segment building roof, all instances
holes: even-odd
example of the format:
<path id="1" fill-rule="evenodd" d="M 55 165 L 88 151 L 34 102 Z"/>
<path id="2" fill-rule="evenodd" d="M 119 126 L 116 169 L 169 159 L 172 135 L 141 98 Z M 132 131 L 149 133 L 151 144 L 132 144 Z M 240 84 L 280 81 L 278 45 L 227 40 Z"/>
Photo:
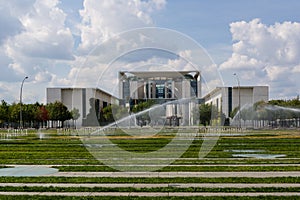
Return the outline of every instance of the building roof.
<path id="1" fill-rule="evenodd" d="M 107 95 L 112 97 L 117 98 L 117 97 L 106 91 L 102 89 L 98 88 L 94 88 L 86 87 L 88 88 L 82 87 L 49 87 L 45 88 L 48 90 L 49 89 L 54 89 L 69 90 L 76 90 L 89 89 L 102 92 L 103 93 Z"/>
<path id="2" fill-rule="evenodd" d="M 200 71 L 121 71 L 120 74 L 131 74 L 134 76 L 141 78 L 146 78 L 161 77 L 172 78 L 176 78 L 181 77 L 187 75 L 193 75 L 200 74 Z"/>
<path id="3" fill-rule="evenodd" d="M 209 98 L 217 93 L 223 89 L 227 88 L 238 89 L 240 88 L 241 90 L 243 89 L 247 89 L 262 88 L 267 88 L 270 86 L 223 86 L 221 87 L 217 87 L 213 90 L 209 92 L 209 93 L 204 96 L 205 99 Z"/>

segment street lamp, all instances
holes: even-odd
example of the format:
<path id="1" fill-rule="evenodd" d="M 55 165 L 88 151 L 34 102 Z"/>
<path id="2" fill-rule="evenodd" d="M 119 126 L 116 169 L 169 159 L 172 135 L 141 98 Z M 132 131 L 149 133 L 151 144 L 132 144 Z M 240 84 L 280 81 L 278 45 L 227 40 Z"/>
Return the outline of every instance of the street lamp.
<path id="1" fill-rule="evenodd" d="M 22 91 L 23 85 L 25 80 L 29 78 L 28 77 L 27 75 L 26 78 L 25 76 L 21 84 L 20 93 L 20 121 L 19 128 L 22 129 L 23 128 L 22 115 Z"/>
<path id="2" fill-rule="evenodd" d="M 240 113 L 241 109 L 240 111 L 241 107 L 241 102 L 240 87 L 240 82 L 238 74 L 234 73 L 233 75 L 236 77 L 238 85 L 238 120 L 239 128 L 241 128 L 241 117 Z"/>

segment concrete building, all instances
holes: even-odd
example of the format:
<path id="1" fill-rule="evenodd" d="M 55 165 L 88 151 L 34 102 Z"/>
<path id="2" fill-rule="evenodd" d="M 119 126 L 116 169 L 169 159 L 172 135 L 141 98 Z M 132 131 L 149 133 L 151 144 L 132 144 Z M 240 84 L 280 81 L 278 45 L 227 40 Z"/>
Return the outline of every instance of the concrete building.
<path id="1" fill-rule="evenodd" d="M 163 99 L 167 100 L 187 98 L 195 97 L 197 98 L 201 98 L 201 88 L 200 71 L 151 71 L 147 72 L 127 71 L 129 72 L 124 71 L 119 73 L 119 87 L 120 99 L 123 99 L 127 104 L 131 100 L 154 99 Z"/>
<path id="2" fill-rule="evenodd" d="M 77 127 L 86 126 L 99 126 L 98 120 L 102 117 L 100 111 L 108 105 L 113 104 L 124 106 L 128 108 L 128 112 L 136 104 L 150 100 L 161 105 L 165 113 L 160 117 L 165 119 L 164 123 L 172 125 L 195 125 L 199 123 L 199 117 L 194 116 L 199 104 L 203 103 L 215 105 L 220 113 L 224 113 L 227 118 L 233 110 L 240 105 L 241 108 L 247 104 L 253 104 L 259 101 L 269 101 L 269 86 L 218 87 L 209 93 L 203 98 L 201 94 L 201 77 L 199 71 L 150 71 L 146 72 L 130 71 L 123 71 L 119 73 L 119 98 L 115 97 L 108 93 L 102 90 L 94 88 L 47 88 L 47 103 L 59 101 L 68 107 L 69 111 L 75 108 L 79 110 L 80 115 L 76 125 Z"/>
<path id="3" fill-rule="evenodd" d="M 166 104 L 166 117 L 169 121 L 169 123 L 173 122 L 177 125 L 192 125 L 194 120 L 193 117 L 193 109 L 201 97 L 201 77 L 199 71 L 149 71 L 145 72 L 133 71 L 121 71 L 119 74 L 119 91 L 122 104 L 127 107 L 131 107 L 141 102 L 149 100 L 155 101 L 158 104 Z M 194 99 L 184 103 L 182 101 L 177 102 L 173 100 L 181 100 L 183 99 Z M 173 101 L 170 105 L 166 102 L 170 102 Z"/>
<path id="4" fill-rule="evenodd" d="M 265 101 L 266 103 L 269 99 L 269 87 L 267 86 L 243 86 L 239 87 L 219 87 L 212 91 L 204 97 L 205 104 L 206 103 L 211 103 L 211 104 L 216 106 L 219 112 L 223 112 L 228 118 L 233 109 L 237 108 L 240 105 L 241 108 L 247 104 L 253 104 L 260 101 Z"/>
<path id="5" fill-rule="evenodd" d="M 56 101 L 60 101 L 67 107 L 69 111 L 75 108 L 79 110 L 80 117 L 76 122 L 76 127 L 81 127 L 82 125 L 91 126 L 95 126 L 99 125 L 98 120 L 100 117 L 100 113 L 101 109 L 111 104 L 118 104 L 118 99 L 110 94 L 106 92 L 99 89 L 91 88 L 47 88 L 46 95 L 47 103 L 52 103 Z"/>

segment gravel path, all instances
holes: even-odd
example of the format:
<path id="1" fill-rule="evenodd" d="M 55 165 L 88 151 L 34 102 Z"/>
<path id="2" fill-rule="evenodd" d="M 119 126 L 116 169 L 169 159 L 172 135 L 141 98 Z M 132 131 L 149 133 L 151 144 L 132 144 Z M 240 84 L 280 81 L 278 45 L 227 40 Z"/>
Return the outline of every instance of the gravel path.
<path id="1" fill-rule="evenodd" d="M 136 178 L 143 177 L 154 177 L 163 178 L 184 177 L 202 177 L 207 178 L 232 177 L 248 177 L 256 178 L 279 177 L 300 177 L 300 171 L 293 171 L 275 172 L 271 172 L 267 171 L 269 172 L 60 172 L 48 175 L 44 175 L 46 176 L 65 177 L 132 177 Z"/>
<path id="2" fill-rule="evenodd" d="M 255 166 L 260 167 L 280 167 L 278 166 L 284 167 L 293 166 L 300 167 L 300 164 L 288 163 L 290 164 L 173 164 L 168 166 L 177 167 L 198 167 L 196 166 L 203 167 L 245 167 L 251 167 Z M 6 165 L 4 166 L 11 167 L 31 167 L 29 166 L 36 167 L 45 167 L 49 168 L 53 167 L 53 168 L 57 167 L 68 166 L 105 166 L 100 164 L 98 165 L 71 165 L 65 164 L 67 165 Z M 146 166 L 144 167 L 153 166 L 166 166 L 164 165 L 154 165 L 146 164 L 144 165 L 137 165 L 140 166 Z M 136 165 L 131 165 L 127 164 L 129 165 L 117 165 L 120 166 L 138 166 Z"/>
<path id="3" fill-rule="evenodd" d="M 103 188 L 164 188 L 168 187 L 177 188 L 268 188 L 272 187 L 281 188 L 289 188 L 291 187 L 296 188 L 300 188 L 300 184 L 286 183 L 280 183 L 262 184 L 258 184 L 236 183 L 212 183 L 214 184 L 208 183 L 174 183 L 170 184 L 166 183 L 158 184 L 146 184 L 124 183 L 111 183 L 113 184 L 107 183 L 96 184 L 88 183 L 0 183 L 0 187 L 6 187 L 4 186 L 15 187 L 61 187 L 70 188 L 75 187 L 92 188 L 96 187 Z"/>
<path id="4" fill-rule="evenodd" d="M 125 196 L 131 197 L 129 196 L 148 197 L 160 197 L 177 196 L 181 197 L 202 196 L 206 197 L 221 196 L 250 196 L 254 197 L 263 196 L 300 196 L 300 192 L 281 192 L 269 193 L 261 192 L 255 193 L 251 192 L 241 193 L 223 193 L 225 192 L 215 193 L 205 192 L 201 193 L 197 192 L 193 193 L 187 192 L 136 192 L 79 192 L 81 193 L 75 192 L 22 192 L 0 192 L 0 195 L 18 196 L 22 195 L 37 196 L 78 196 L 82 197 L 93 196 L 112 196 L 116 197 L 121 196 Z"/>

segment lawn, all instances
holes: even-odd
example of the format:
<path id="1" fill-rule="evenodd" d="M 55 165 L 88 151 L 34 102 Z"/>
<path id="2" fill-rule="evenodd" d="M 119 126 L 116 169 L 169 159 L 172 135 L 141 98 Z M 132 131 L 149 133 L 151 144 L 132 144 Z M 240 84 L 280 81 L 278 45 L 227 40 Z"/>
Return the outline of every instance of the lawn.
<path id="1" fill-rule="evenodd" d="M 166 172 L 173 171 L 198 171 L 202 172 L 229 171 L 300 171 L 300 132 L 296 130 L 271 130 L 257 131 L 253 130 L 236 134 L 221 135 L 215 145 L 205 158 L 199 159 L 198 155 L 204 138 L 203 134 L 197 135 L 184 153 L 169 165 L 158 170 Z M 2 132 L 0 142 L 0 163 L 2 168 L 11 165 L 51 165 L 62 171 L 117 171 L 102 163 L 91 154 L 91 150 L 97 151 L 102 148 L 87 147 L 88 143 L 84 142 L 84 138 L 93 136 L 87 135 L 50 131 L 42 133 L 30 132 L 23 135 L 6 136 L 7 132 Z M 145 178 L 121 178 L 72 177 L 0 177 L 0 183 L 154 183 L 166 183 L 170 184 L 185 183 L 300 183 L 300 177 L 256 178 L 235 177 L 227 178 Z M 273 197 L 271 192 L 299 192 L 299 187 L 281 188 L 274 187 L 260 188 L 179 188 L 175 187 L 159 188 L 97 188 L 37 187 L 5 187 L 0 187 L 0 191 L 14 191 L 41 192 L 45 191 L 72 192 L 191 192 L 269 192 L 271 196 L 263 197 L 243 197 L 239 199 L 296 199 L 297 197 Z M 125 151 L 143 154 L 159 150 L 169 144 L 175 137 L 172 130 L 163 130 L 158 134 L 151 137 L 135 137 L 126 135 L 120 129 L 109 133 L 109 142 Z M 59 197 L 65 199 L 99 199 L 96 197 Z M 232 199 L 232 197 L 197 197 L 197 199 Z M 257 158 L 261 155 L 282 155 L 277 158 Z M 151 197 L 151 199 L 182 199 L 179 197 Z M 57 199 L 58 197 L 52 197 L 34 196 L 34 199 Z M 128 199 L 128 197 L 108 197 L 100 199 Z M 12 199 L 12 196 L 0 196 L 0 199 Z M 28 196 L 19 196 L 18 199 L 28 199 Z M 246 154 L 254 157 L 244 157 L 236 156 Z M 103 135 L 95 137 L 95 141 L 100 140 Z M 144 161 L 144 164 L 151 164 L 151 161 Z M 276 164 L 271 166 L 267 164 Z"/>
<path id="2" fill-rule="evenodd" d="M 234 167 L 202 166 L 200 165 L 237 164 L 300 164 L 300 133 L 296 131 L 263 131 L 252 131 L 244 133 L 244 136 L 239 135 L 235 136 L 225 135 L 227 136 L 220 136 L 216 144 L 206 157 L 202 159 L 198 159 L 198 155 L 202 144 L 201 135 L 195 138 L 185 152 L 169 166 L 161 170 L 164 171 L 252 171 L 268 171 L 272 170 L 277 171 L 291 171 L 299 169 L 293 166 L 279 167 L 251 167 L 251 168 L 235 166 Z M 31 133 L 23 136 L 0 140 L 0 164 L 4 165 L 15 164 L 64 165 L 68 166 L 61 166 L 60 170 L 67 171 L 109 171 L 108 167 L 102 166 L 101 162 L 94 158 L 92 154 L 88 151 L 87 144 L 83 143 L 80 136 L 54 133 L 45 133 L 42 139 L 35 133 Z M 110 136 L 110 141 L 125 151 L 139 153 L 153 152 L 162 148 L 172 140 L 174 136 L 166 131 L 154 137 L 144 138 L 124 137 L 124 134 L 118 130 L 119 135 Z M 283 157 L 274 158 L 236 157 L 243 154 L 261 156 L 268 155 L 280 155 Z M 109 148 L 101 149 L 95 148 L 95 151 L 100 151 L 108 150 L 109 155 L 114 153 Z M 192 166 L 178 167 L 173 165 L 190 165 Z M 176 146 L 172 150 L 176 151 Z M 80 166 L 71 166 L 73 165 L 82 165 Z M 100 138 L 95 140 L 102 140 Z"/>

